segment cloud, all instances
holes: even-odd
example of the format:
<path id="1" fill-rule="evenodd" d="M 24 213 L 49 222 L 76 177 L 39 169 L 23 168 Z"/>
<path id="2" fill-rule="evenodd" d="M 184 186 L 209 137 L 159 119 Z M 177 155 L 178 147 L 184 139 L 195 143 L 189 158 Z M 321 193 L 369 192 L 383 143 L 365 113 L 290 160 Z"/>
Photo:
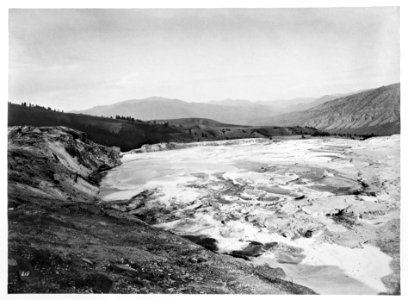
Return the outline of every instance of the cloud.
<path id="1" fill-rule="evenodd" d="M 138 72 L 134 72 L 129 74 L 123 77 L 118 81 L 116 83 L 117 86 L 122 87 L 127 87 L 135 85 L 135 81 L 136 83 L 139 79 L 139 77 L 140 77 Z"/>
<path id="2" fill-rule="evenodd" d="M 197 101 L 204 101 L 226 98 L 254 99 L 265 101 L 280 98 L 290 98 L 354 90 L 357 84 L 372 87 L 397 81 L 399 77 L 399 18 L 398 9 L 386 7 L 377 8 L 317 9 L 167 9 L 79 10 L 72 9 L 46 10 L 37 9 L 11 10 L 9 17 L 9 85 L 10 97 L 31 97 L 47 103 L 68 101 L 63 106 L 76 105 L 75 109 L 133 98 L 143 98 L 154 95 Z"/>

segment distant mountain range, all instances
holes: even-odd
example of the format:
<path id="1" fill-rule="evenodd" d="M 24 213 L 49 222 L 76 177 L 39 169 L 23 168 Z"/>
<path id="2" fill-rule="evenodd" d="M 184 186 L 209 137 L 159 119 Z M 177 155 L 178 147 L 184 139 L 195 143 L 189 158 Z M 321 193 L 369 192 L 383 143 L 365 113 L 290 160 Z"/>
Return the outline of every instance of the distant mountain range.
<path id="1" fill-rule="evenodd" d="M 90 109 L 74 112 L 98 116 L 114 117 L 118 115 L 129 116 L 142 120 L 165 120 L 194 118 L 211 119 L 223 123 L 241 125 L 264 126 L 308 126 L 333 132 L 344 132 L 368 134 L 390 134 L 399 132 L 400 121 L 399 110 L 399 83 L 388 86 L 354 93 L 327 95 L 317 98 L 299 98 L 269 102 L 255 102 L 238 99 L 229 99 L 204 103 L 191 103 L 176 99 L 171 99 L 160 97 L 152 97 L 144 99 L 123 101 L 110 105 L 94 107 Z"/>
<path id="2" fill-rule="evenodd" d="M 206 118 L 216 120 L 223 123 L 229 123 L 243 125 L 247 125 L 250 121 L 260 117 L 266 117 L 276 115 L 271 107 L 260 105 L 254 103 L 247 105 L 226 105 L 210 103 L 191 103 L 175 99 L 171 99 L 159 97 L 151 97 L 146 99 L 134 100 L 129 100 L 116 103 L 111 105 L 101 106 L 97 106 L 90 109 L 74 112 L 99 116 L 108 116 L 124 115 L 147 121 L 148 120 L 174 119 L 183 118 Z"/>
<path id="3" fill-rule="evenodd" d="M 327 95 L 320 98 L 297 98 L 286 100 L 280 100 L 272 102 L 253 102 L 248 100 L 228 99 L 203 103 L 191 103 L 176 99 L 172 99 L 161 97 L 151 97 L 143 99 L 138 99 L 122 101 L 111 105 L 99 106 L 80 111 L 71 111 L 74 113 L 80 113 L 98 116 L 109 116 L 123 115 L 130 116 L 144 121 L 153 120 L 188 118 L 204 118 L 216 120 L 220 122 L 241 125 L 263 125 L 268 123 L 261 120 L 268 120 L 272 116 L 294 111 L 298 110 L 300 106 L 305 109 L 309 108 L 326 101 L 334 99 L 342 95 Z"/>

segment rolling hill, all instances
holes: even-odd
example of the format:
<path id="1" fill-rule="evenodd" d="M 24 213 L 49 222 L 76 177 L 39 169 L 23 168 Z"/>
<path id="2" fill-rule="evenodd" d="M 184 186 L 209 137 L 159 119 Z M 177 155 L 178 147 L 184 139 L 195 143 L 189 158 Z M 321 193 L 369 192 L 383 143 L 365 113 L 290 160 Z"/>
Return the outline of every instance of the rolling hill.
<path id="1" fill-rule="evenodd" d="M 306 110 L 284 114 L 271 118 L 267 123 L 282 126 L 310 126 L 324 131 L 340 133 L 387 135 L 400 133 L 400 83 L 390 85 L 357 93 L 326 102 Z"/>
<path id="2" fill-rule="evenodd" d="M 118 146 L 123 152 L 140 147 L 145 144 L 152 144 L 164 142 L 189 142 L 249 138 L 269 138 L 275 136 L 300 135 L 318 135 L 324 134 L 313 128 L 266 126 L 252 126 L 234 125 L 222 123 L 210 119 L 196 118 L 192 118 L 165 120 L 158 120 L 147 122 L 135 120 L 127 120 L 93 116 L 82 114 L 67 113 L 59 112 L 37 107 L 30 107 L 9 103 L 8 126 L 64 126 L 84 132 L 94 142 L 107 146 Z"/>
<path id="3" fill-rule="evenodd" d="M 198 118 L 180 118 L 182 119 L 159 120 L 151 121 L 148 123 L 163 124 L 167 124 L 170 126 L 178 128 L 182 130 L 190 135 L 202 140 L 220 140 L 229 139 L 252 138 L 268 138 L 280 136 L 301 135 L 312 135 L 317 136 L 326 134 L 311 127 L 307 127 L 292 126 L 288 127 L 272 126 L 251 126 L 227 124 L 218 122 L 210 119 Z"/>
<path id="4" fill-rule="evenodd" d="M 148 121 L 148 123 L 159 124 L 165 124 L 167 123 L 174 126 L 188 128 L 198 126 L 202 128 L 211 127 L 209 128 L 228 127 L 248 127 L 250 126 L 246 126 L 230 124 L 222 123 L 211 119 L 203 118 L 182 118 L 178 119 L 170 119 L 158 120 Z"/>

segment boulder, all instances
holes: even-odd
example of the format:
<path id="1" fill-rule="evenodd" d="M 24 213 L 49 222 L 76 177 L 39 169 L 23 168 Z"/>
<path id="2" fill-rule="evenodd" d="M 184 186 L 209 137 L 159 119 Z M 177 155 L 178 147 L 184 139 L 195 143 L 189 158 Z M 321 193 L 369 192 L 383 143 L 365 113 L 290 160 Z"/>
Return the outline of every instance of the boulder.
<path id="1" fill-rule="evenodd" d="M 181 237 L 183 237 L 205 248 L 212 251 L 217 251 L 218 249 L 217 245 L 217 241 L 216 239 L 200 235 L 201 236 L 185 235 Z"/>
<path id="2" fill-rule="evenodd" d="M 240 258 L 247 259 L 250 257 L 257 257 L 261 255 L 264 251 L 264 246 L 261 242 L 251 241 L 248 246 L 241 250 L 230 251 L 232 252 L 228 253 L 232 256 Z"/>
<path id="3" fill-rule="evenodd" d="M 275 280 L 277 278 L 284 278 L 286 275 L 283 269 L 281 268 L 272 268 L 266 264 L 263 264 L 265 265 L 255 267 L 255 274 L 262 277 L 267 279 L 271 281 Z"/>

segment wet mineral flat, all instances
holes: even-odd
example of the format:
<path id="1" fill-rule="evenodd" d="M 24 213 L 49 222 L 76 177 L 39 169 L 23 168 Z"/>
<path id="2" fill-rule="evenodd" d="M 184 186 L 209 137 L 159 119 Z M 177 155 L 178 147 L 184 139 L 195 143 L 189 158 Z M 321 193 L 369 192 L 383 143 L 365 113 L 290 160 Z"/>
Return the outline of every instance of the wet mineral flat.
<path id="1" fill-rule="evenodd" d="M 132 199 L 127 210 L 151 224 L 178 234 L 213 239 L 212 250 L 252 260 L 254 264 L 268 264 L 274 267 L 280 267 L 285 271 L 287 278 L 325 294 L 374 294 L 389 291 L 384 277 L 400 272 L 391 263 L 397 256 L 382 252 L 379 246 L 379 232 L 394 238 L 399 238 L 399 232 L 384 231 L 388 223 L 399 219 L 400 181 L 399 166 L 399 134 L 391 137 L 380 137 L 362 141 L 348 139 L 324 138 L 293 140 L 273 140 L 257 139 L 220 142 L 185 144 L 174 150 L 142 153 L 128 153 L 124 155 L 122 165 L 110 171 L 101 183 L 101 197 L 106 201 Z"/>

